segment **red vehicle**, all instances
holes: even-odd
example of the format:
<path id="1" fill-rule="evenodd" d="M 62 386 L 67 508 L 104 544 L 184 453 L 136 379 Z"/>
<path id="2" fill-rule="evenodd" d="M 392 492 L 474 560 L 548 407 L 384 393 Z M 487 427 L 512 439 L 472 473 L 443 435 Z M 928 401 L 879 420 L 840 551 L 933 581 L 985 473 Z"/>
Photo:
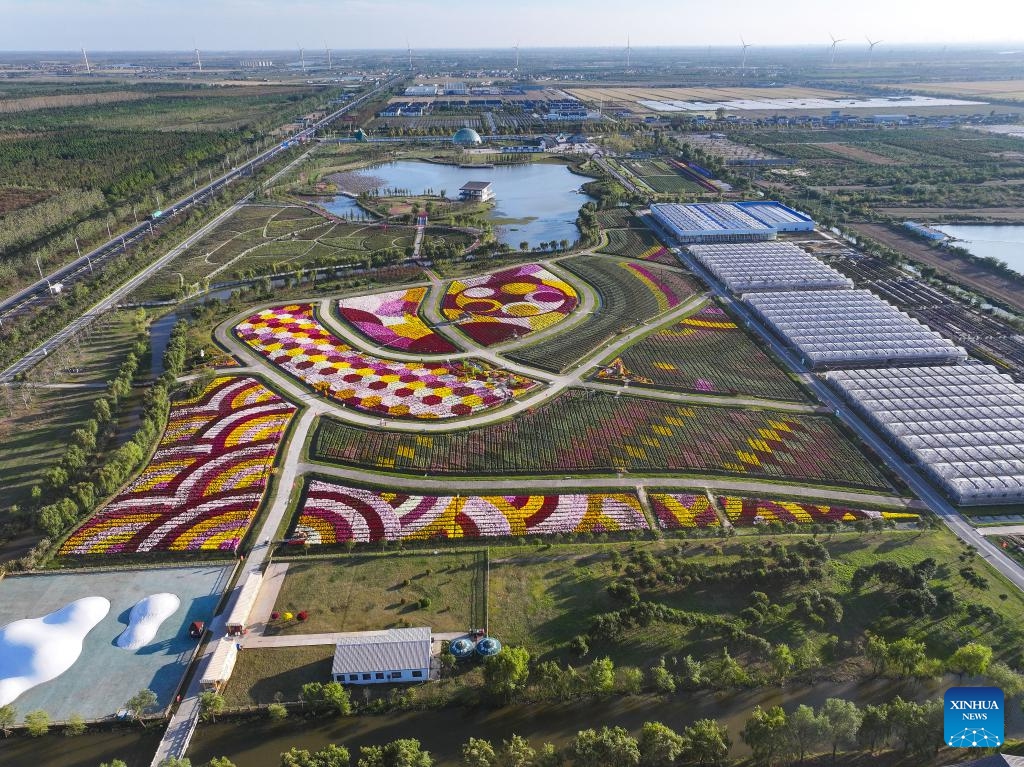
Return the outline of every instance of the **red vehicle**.
<path id="1" fill-rule="evenodd" d="M 205 629 L 205 622 L 196 620 L 191 623 L 189 629 L 189 636 L 195 639 L 199 639 L 203 636 Z"/>

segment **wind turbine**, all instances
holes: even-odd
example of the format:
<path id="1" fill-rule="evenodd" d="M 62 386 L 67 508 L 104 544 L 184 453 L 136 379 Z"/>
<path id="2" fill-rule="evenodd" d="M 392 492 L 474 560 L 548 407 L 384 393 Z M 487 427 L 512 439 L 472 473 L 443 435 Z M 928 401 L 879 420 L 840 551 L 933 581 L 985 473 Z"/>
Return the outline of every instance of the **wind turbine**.
<path id="1" fill-rule="evenodd" d="M 866 37 L 869 47 L 869 67 L 873 66 L 873 53 L 875 46 L 882 42 L 881 40 L 873 41 L 867 35 Z"/>
<path id="2" fill-rule="evenodd" d="M 406 39 L 407 45 L 408 63 L 408 67 L 411 72 L 413 69 L 413 62 L 412 57 L 413 53 L 412 50 L 411 45 L 408 38 Z"/>
<path id="3" fill-rule="evenodd" d="M 195 47 L 194 50 L 197 67 L 199 72 L 203 71 L 202 67 L 202 63 L 198 47 Z"/>
<path id="4" fill-rule="evenodd" d="M 746 43 L 744 38 L 741 35 L 742 57 L 741 68 L 745 71 L 747 54 L 747 49 L 753 45 Z"/>
<path id="5" fill-rule="evenodd" d="M 846 41 L 843 39 L 838 39 L 834 37 L 830 32 L 829 34 L 830 38 L 832 41 L 831 48 L 831 52 L 830 65 L 834 64 L 836 55 L 838 43 Z"/>
<path id="6" fill-rule="evenodd" d="M 299 46 L 299 50 L 300 64 L 302 72 L 305 73 L 306 71 L 306 67 L 304 59 L 304 50 L 300 44 Z"/>
<path id="7" fill-rule="evenodd" d="M 87 55 L 86 51 L 84 47 L 82 47 L 82 55 L 86 72 L 86 74 L 91 74 L 91 67 Z"/>
<path id="8" fill-rule="evenodd" d="M 517 41 L 514 46 L 515 60 L 514 72 L 518 74 L 519 68 L 519 42 Z"/>
<path id="9" fill-rule="evenodd" d="M 332 62 L 331 51 L 325 40 L 324 46 L 325 44 L 325 49 L 327 57 L 327 66 L 329 71 L 332 70 Z"/>
<path id="10" fill-rule="evenodd" d="M 626 59 L 626 66 L 627 72 L 630 68 L 631 62 L 631 46 L 630 37 L 627 33 Z"/>

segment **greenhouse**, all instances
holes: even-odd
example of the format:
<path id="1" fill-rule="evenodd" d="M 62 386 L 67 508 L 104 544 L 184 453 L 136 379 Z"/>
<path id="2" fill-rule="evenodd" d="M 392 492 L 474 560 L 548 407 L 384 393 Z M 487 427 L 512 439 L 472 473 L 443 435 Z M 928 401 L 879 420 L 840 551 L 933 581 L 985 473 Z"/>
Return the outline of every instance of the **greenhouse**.
<path id="1" fill-rule="evenodd" d="M 974 365 L 921 368 L 898 368 L 836 371 L 826 374 L 826 380 L 868 421 L 960 505 L 1021 503 L 1024 499 L 1024 387 L 990 366 Z"/>
<path id="2" fill-rule="evenodd" d="M 702 244 L 689 246 L 689 251 L 733 293 L 756 291 L 829 289 L 853 288 L 853 281 L 795 245 L 783 242 L 756 242 L 758 243 Z"/>
<path id="3" fill-rule="evenodd" d="M 778 336 L 801 355 L 803 362 L 813 369 L 901 364 L 945 364 L 965 361 L 966 352 L 919 322 L 866 290 L 807 290 L 747 293 L 741 297 Z"/>

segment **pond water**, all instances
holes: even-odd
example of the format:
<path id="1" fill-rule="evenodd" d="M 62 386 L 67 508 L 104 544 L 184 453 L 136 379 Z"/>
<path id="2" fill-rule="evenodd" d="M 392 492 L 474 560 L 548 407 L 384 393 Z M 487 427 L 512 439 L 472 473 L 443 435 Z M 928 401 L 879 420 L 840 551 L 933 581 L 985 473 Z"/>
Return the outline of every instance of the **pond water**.
<path id="1" fill-rule="evenodd" d="M 952 225 L 940 224 L 932 227 L 958 240 L 955 244 L 963 247 L 974 255 L 982 258 L 993 257 L 1005 262 L 1018 273 L 1024 274 L 1024 225 L 990 225 L 974 224 Z"/>
<path id="2" fill-rule="evenodd" d="M 566 165 L 553 163 L 536 163 L 475 169 L 418 161 L 399 161 L 365 169 L 364 176 L 379 179 L 381 189 L 403 189 L 415 194 L 425 193 L 428 189 L 437 194 L 442 189 L 451 200 L 457 197 L 459 188 L 469 181 L 492 181 L 496 204 L 488 216 L 494 221 L 499 241 L 515 246 L 524 240 L 532 245 L 553 240 L 575 242 L 579 235 L 575 222 L 580 207 L 592 198 L 580 192 L 580 188 L 588 179 L 573 173 Z M 342 195 L 322 204 L 326 209 L 338 215 L 345 215 L 355 204 L 351 198 Z"/>

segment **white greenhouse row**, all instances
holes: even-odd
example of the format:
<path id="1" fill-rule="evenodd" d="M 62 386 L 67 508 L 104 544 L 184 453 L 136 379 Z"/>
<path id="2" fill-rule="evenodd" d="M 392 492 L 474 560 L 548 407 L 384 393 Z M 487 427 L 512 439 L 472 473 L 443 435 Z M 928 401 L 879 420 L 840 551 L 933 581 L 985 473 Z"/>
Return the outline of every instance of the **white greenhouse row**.
<path id="1" fill-rule="evenodd" d="M 824 378 L 873 425 L 943 488 L 955 502 L 961 505 L 1016 503 L 1024 502 L 1024 387 L 989 365 L 967 365 L 946 367 L 869 369 L 832 371 Z"/>
<path id="2" fill-rule="evenodd" d="M 792 243 L 777 242 L 691 245 L 687 249 L 733 293 L 753 291 L 833 289 L 853 288 L 853 281 Z"/>
<path id="3" fill-rule="evenodd" d="M 741 297 L 760 316 L 762 320 L 802 356 L 805 363 L 814 369 L 866 365 L 915 364 L 945 364 L 967 360 L 967 352 L 865 289 L 746 293 Z"/>

